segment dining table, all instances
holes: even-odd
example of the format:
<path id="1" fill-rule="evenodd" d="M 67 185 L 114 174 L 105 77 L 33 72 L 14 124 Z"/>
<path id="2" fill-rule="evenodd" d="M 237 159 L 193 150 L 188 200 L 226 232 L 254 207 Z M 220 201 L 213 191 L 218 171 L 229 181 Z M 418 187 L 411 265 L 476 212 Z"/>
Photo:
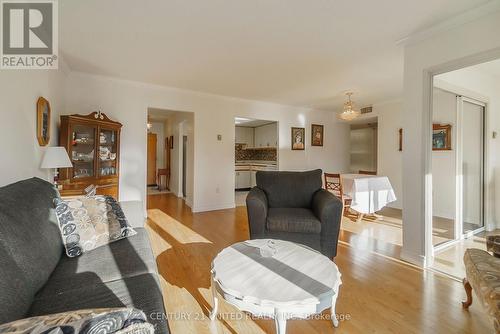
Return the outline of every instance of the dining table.
<path id="1" fill-rule="evenodd" d="M 388 177 L 380 175 L 352 174 L 341 174 L 341 182 L 343 195 L 352 200 L 350 208 L 360 213 L 360 220 L 366 214 L 372 215 L 383 208 L 388 204 L 395 201 L 397 199 L 393 188 Z"/>

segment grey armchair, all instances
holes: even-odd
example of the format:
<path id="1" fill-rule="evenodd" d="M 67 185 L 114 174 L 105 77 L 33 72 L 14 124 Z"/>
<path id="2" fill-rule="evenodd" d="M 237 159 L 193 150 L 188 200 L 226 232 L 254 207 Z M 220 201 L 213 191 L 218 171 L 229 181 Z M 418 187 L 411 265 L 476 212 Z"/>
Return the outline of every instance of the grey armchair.
<path id="1" fill-rule="evenodd" d="M 262 171 L 256 172 L 256 180 L 257 186 L 251 189 L 246 199 L 249 226 L 251 239 L 270 238 L 286 240 L 303 244 L 313 248 L 331 258 L 336 257 L 338 240 L 342 211 L 342 203 L 337 197 L 322 188 L 322 171 L 318 169 L 313 171 L 301 172 Z"/>

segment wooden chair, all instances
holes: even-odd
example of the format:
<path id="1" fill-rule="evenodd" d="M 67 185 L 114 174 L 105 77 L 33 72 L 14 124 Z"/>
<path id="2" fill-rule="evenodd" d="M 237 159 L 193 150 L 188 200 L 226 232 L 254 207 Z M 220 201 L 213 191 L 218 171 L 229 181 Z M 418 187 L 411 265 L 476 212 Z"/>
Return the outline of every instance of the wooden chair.
<path id="1" fill-rule="evenodd" d="M 163 185 L 161 176 L 165 176 L 165 188 L 163 188 L 164 189 L 168 189 L 169 187 L 169 179 L 170 177 L 168 169 L 158 169 L 157 176 L 158 190 L 162 191 L 162 184 Z"/>
<path id="2" fill-rule="evenodd" d="M 359 174 L 370 175 L 377 175 L 377 172 L 375 171 L 371 171 L 359 170 Z"/>
<path id="3" fill-rule="evenodd" d="M 344 195 L 343 193 L 340 174 L 332 173 L 324 173 L 325 189 L 331 192 L 342 201 L 343 207 L 343 215 L 348 215 L 350 206 L 352 202 L 352 199 Z"/>

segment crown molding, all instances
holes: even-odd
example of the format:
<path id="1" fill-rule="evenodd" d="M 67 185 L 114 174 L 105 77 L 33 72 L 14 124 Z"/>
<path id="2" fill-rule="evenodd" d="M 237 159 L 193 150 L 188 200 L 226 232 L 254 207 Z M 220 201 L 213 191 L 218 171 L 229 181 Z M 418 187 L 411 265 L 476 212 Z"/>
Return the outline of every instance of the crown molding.
<path id="1" fill-rule="evenodd" d="M 465 24 L 487 15 L 500 11 L 500 1 L 496 0 L 492 0 L 482 5 L 445 20 L 426 29 L 418 31 L 396 41 L 396 44 L 400 46 L 405 46 L 417 43 L 426 39 L 440 32 L 446 31 Z"/>

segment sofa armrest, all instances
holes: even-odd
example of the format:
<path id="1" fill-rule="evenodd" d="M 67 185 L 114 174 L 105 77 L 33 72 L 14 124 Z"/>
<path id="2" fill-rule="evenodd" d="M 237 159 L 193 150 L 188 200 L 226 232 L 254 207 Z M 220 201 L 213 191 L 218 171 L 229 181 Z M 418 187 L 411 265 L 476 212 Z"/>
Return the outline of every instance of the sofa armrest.
<path id="1" fill-rule="evenodd" d="M 253 187 L 247 196 L 246 201 L 250 233 L 251 239 L 252 236 L 263 235 L 265 230 L 266 223 L 268 211 L 268 202 L 267 197 L 264 191 L 257 187 Z"/>
<path id="2" fill-rule="evenodd" d="M 492 252 L 495 257 L 500 257 L 500 235 L 489 235 L 491 236 L 487 236 L 486 245 L 487 243 L 487 251 Z"/>
<path id="3" fill-rule="evenodd" d="M 312 205 L 312 209 L 315 215 L 321 222 L 321 235 L 320 240 L 322 251 L 322 253 L 330 257 L 334 257 L 336 253 L 343 208 L 342 203 L 339 199 L 327 190 L 321 189 L 316 192 L 313 196 Z"/>

